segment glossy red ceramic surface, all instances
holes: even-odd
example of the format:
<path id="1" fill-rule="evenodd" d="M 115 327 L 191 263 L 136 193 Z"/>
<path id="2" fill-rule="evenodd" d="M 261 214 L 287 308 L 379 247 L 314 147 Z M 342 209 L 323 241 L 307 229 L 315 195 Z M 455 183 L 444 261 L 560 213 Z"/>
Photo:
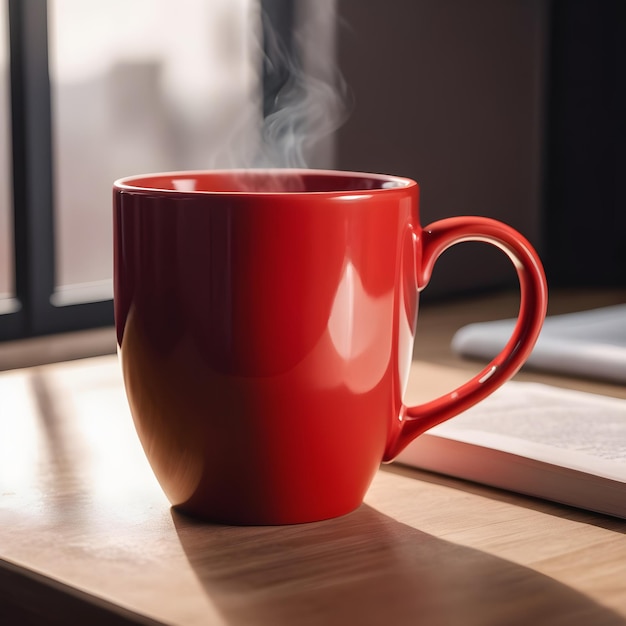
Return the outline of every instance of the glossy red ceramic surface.
<path id="1" fill-rule="evenodd" d="M 274 524 L 313 521 L 343 514 L 359 506 L 381 461 L 392 459 L 413 437 L 484 398 L 517 371 L 531 351 L 546 313 L 546 286 L 540 262 L 528 242 L 508 226 L 485 218 L 462 217 L 443 220 L 422 229 L 419 224 L 417 183 L 389 176 L 308 170 L 282 170 L 271 172 L 188 172 L 128 178 L 114 186 L 115 254 L 115 306 L 118 343 L 127 393 L 136 428 L 153 470 L 173 505 L 211 521 L 247 524 Z M 481 374 L 447 396 L 423 406 L 407 408 L 402 402 L 411 359 L 419 290 L 426 286 L 435 260 L 449 245 L 468 240 L 488 241 L 506 251 L 520 276 L 522 297 L 519 321 L 509 345 Z"/>

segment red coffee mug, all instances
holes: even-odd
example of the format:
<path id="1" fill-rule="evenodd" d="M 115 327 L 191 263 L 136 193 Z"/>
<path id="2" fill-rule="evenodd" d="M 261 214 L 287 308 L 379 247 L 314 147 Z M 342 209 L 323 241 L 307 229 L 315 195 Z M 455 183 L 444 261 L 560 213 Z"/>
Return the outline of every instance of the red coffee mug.
<path id="1" fill-rule="evenodd" d="M 385 175 L 311 170 L 244 170 L 167 173 L 124 178 L 114 184 L 116 328 L 125 386 L 136 429 L 157 478 L 174 507 L 212 521 L 243 524 L 280 524 L 312 521 L 343 515 L 359 506 L 381 461 L 391 461 L 414 437 L 485 398 L 520 369 L 537 339 L 546 312 L 547 288 L 541 264 L 531 245 L 511 227 L 484 217 L 454 217 L 420 227 L 418 209 L 418 186 L 413 180 Z M 482 372 L 446 396 L 414 408 L 402 404 L 412 355 L 419 291 L 427 285 L 435 261 L 446 248 L 463 241 L 485 241 L 503 250 L 514 264 L 520 279 L 521 303 L 517 324 L 508 345 Z"/>

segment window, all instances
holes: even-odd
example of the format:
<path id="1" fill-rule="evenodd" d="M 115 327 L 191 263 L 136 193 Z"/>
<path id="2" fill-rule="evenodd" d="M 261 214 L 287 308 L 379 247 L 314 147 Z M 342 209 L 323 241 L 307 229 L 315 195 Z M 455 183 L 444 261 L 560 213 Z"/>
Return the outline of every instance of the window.
<path id="1" fill-rule="evenodd" d="M 88 3 L 78 0 L 11 0 L 0 6 L 0 124 L 12 132 L 0 132 L 0 340 L 104 325 L 113 323 L 112 282 L 111 184 L 118 177 L 149 171 L 232 166 L 236 164 L 232 146 L 245 151 L 246 141 L 253 141 L 261 109 L 258 42 L 246 35 L 257 24 L 252 0 L 114 0 L 104 3 Z"/>
<path id="2" fill-rule="evenodd" d="M 246 34 L 250 17 L 246 2 L 227 0 L 111 0 L 105 3 L 87 3 L 82 0 L 49 0 L 50 71 L 52 98 L 56 272 L 54 302 L 62 305 L 88 297 L 112 297 L 112 274 L 111 182 L 117 178 L 136 173 L 227 166 L 233 133 L 241 133 L 259 109 L 252 96 L 257 79 L 251 67 L 252 51 Z"/>

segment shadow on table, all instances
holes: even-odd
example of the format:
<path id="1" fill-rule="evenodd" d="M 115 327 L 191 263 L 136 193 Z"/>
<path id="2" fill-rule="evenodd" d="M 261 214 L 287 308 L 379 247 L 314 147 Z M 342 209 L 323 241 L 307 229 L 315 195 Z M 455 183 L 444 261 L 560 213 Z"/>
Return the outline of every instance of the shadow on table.
<path id="1" fill-rule="evenodd" d="M 277 626 L 284 624 L 411 624 L 481 626 L 558 624 L 594 626 L 626 624 L 626 620 L 565 585 L 530 569 L 482 552 L 439 539 L 401 523 L 363 504 L 356 512 L 340 518 L 317 523 L 279 527 L 240 527 L 208 525 L 172 511 L 175 527 L 186 555 L 211 600 L 229 624 L 270 624 Z"/>

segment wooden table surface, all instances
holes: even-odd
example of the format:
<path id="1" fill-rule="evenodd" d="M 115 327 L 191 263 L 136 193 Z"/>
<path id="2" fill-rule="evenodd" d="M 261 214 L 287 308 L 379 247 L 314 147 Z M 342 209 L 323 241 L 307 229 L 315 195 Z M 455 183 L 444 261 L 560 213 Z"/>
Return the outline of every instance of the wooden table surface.
<path id="1" fill-rule="evenodd" d="M 266 625 L 331 624 L 522 625 L 554 624 L 581 625 L 626 624 L 626 522 L 611 518 L 394 465 L 380 469 L 361 509 L 339 519 L 297 526 L 245 528 L 204 524 L 171 511 L 146 462 L 133 429 L 115 355 L 2 372 L 0 376 L 0 624 L 128 624 L 132 623 Z M 420 312 L 420 333 L 441 336 L 436 350 L 426 340 L 417 347 L 433 359 L 414 362 L 412 398 L 448 387 L 476 365 L 441 356 L 442 337 L 449 334 L 453 318 L 489 313 L 507 309 L 508 298 L 459 307 L 458 302 Z M 524 372 L 521 376 L 626 397 L 624 388 Z"/>

